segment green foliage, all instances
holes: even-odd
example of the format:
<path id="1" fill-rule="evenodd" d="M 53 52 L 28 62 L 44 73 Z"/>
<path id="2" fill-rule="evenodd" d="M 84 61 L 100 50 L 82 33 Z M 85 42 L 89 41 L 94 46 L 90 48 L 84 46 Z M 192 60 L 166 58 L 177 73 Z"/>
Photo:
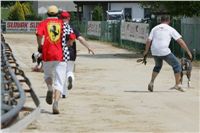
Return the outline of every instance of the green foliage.
<path id="1" fill-rule="evenodd" d="M 17 1 L 14 6 L 11 7 L 9 12 L 9 16 L 8 19 L 11 20 L 17 20 L 24 21 L 25 19 L 24 11 L 23 10 L 22 6 L 19 1 Z"/>
<path id="2" fill-rule="evenodd" d="M 1 19 L 3 20 L 7 20 L 9 13 L 9 9 L 7 8 L 2 8 L 1 6 Z"/>
<path id="3" fill-rule="evenodd" d="M 76 14 L 74 12 L 70 12 L 70 17 L 71 15 L 70 21 L 76 21 Z"/>
<path id="4" fill-rule="evenodd" d="M 79 24 L 78 25 L 77 17 L 75 12 L 70 12 L 70 24 L 73 25 L 74 28 L 79 29 L 77 28 Z"/>
<path id="5" fill-rule="evenodd" d="M 102 6 L 98 5 L 96 6 L 95 7 L 92 14 L 92 20 L 95 21 L 102 21 L 103 17 L 103 10 Z"/>
<path id="6" fill-rule="evenodd" d="M 180 2 L 174 1 L 169 1 L 171 2 L 166 2 L 166 7 L 169 11 L 170 9 L 170 14 L 174 16 L 180 16 L 178 15 L 185 16 L 190 16 L 188 17 L 196 16 L 200 16 L 200 2 L 198 1 L 178 1 Z"/>
<path id="7" fill-rule="evenodd" d="M 42 18 L 37 16 L 32 8 L 32 2 L 24 1 L 18 2 L 20 1 L 16 1 L 15 4 L 16 5 L 11 6 L 9 13 L 8 19 L 11 20 L 21 20 L 19 21 L 28 20 L 42 20 Z"/>
<path id="8" fill-rule="evenodd" d="M 144 1 L 142 2 L 141 3 L 142 7 L 148 7 L 150 8 L 152 12 L 167 12 L 172 16 L 186 16 L 190 17 L 195 16 L 200 16 L 200 2 L 198 1 L 156 1 L 152 2 L 148 1 Z"/>
<path id="9" fill-rule="evenodd" d="M 1 1 L 1 7 L 9 7 L 15 4 L 15 1 Z"/>
<path id="10" fill-rule="evenodd" d="M 30 4 L 28 3 L 22 3 L 21 6 L 22 4 L 22 8 L 25 16 L 33 14 L 32 13 L 32 9 Z"/>

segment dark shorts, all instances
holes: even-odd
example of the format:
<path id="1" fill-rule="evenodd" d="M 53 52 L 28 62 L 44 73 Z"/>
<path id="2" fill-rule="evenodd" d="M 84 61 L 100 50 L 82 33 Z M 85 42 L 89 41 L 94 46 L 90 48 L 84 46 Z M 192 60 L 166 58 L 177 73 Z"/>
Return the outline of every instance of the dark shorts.
<path id="1" fill-rule="evenodd" d="M 165 56 L 153 56 L 155 61 L 155 66 L 153 70 L 154 72 L 158 72 L 159 73 L 161 69 L 163 64 L 163 60 L 167 62 L 170 66 L 172 66 L 174 73 L 180 73 L 181 71 L 181 67 L 180 63 L 176 57 L 175 58 L 174 54 L 171 53 Z"/>
<path id="2" fill-rule="evenodd" d="M 75 61 L 77 56 L 76 47 L 76 43 L 75 43 L 70 47 L 68 47 L 69 52 L 70 56 L 70 61 Z"/>

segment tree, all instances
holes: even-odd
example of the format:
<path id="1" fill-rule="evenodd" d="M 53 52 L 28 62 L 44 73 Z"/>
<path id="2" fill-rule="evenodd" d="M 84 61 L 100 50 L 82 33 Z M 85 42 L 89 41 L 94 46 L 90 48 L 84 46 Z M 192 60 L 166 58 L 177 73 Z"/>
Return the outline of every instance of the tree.
<path id="1" fill-rule="evenodd" d="M 103 17 L 103 10 L 102 6 L 98 5 L 96 6 L 95 7 L 92 13 L 92 20 L 95 21 L 102 21 Z"/>
<path id="2" fill-rule="evenodd" d="M 168 4 L 166 1 L 166 7 L 169 11 L 170 9 L 170 14 L 174 16 L 190 16 L 188 17 L 196 16 L 200 16 L 200 2 L 194 1 L 178 1 L 180 2 L 174 1 L 170 1 Z"/>
<path id="3" fill-rule="evenodd" d="M 43 19 L 41 17 L 37 17 L 37 16 L 32 8 L 32 2 L 28 1 L 24 2 L 26 1 L 20 1 L 22 2 L 16 1 L 14 5 L 10 7 L 10 9 L 8 19 L 11 20 L 22 20 L 20 21 L 27 20 L 39 20 Z"/>
<path id="4" fill-rule="evenodd" d="M 1 1 L 1 6 L 4 7 L 9 7 L 15 4 L 15 1 Z"/>
<path id="5" fill-rule="evenodd" d="M 22 6 L 19 1 L 17 1 L 14 6 L 11 7 L 9 12 L 9 16 L 8 19 L 11 20 L 17 20 L 24 21 L 25 19 L 24 11 L 23 10 Z"/>
<path id="6" fill-rule="evenodd" d="M 76 21 L 76 14 L 74 12 L 70 12 L 70 21 Z"/>
<path id="7" fill-rule="evenodd" d="M 77 21 L 77 17 L 75 12 L 70 12 L 70 25 L 71 25 L 76 29 L 80 30 L 79 27 L 79 22 Z"/>
<path id="8" fill-rule="evenodd" d="M 32 9 L 30 4 L 28 3 L 22 3 L 22 5 L 21 3 L 22 7 L 25 17 L 32 14 Z"/>
<path id="9" fill-rule="evenodd" d="M 141 2 L 142 7 L 146 7 L 150 8 L 152 12 L 163 12 L 163 11 L 168 13 L 172 16 L 186 16 L 190 17 L 195 16 L 200 16 L 200 2 L 198 1 L 157 1 L 153 2 L 147 1 L 143 1 L 145 2 Z"/>

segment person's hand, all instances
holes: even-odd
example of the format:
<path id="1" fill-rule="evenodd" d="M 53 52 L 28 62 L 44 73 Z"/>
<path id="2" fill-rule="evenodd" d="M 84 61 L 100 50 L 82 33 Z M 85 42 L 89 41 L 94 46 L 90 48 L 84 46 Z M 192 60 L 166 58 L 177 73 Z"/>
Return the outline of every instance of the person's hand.
<path id="1" fill-rule="evenodd" d="M 148 54 L 144 55 L 143 60 L 144 65 L 148 64 L 147 63 L 146 58 L 147 60 L 147 55 Z"/>
<path id="2" fill-rule="evenodd" d="M 190 51 L 188 54 L 188 55 L 192 63 L 193 60 L 193 57 Z"/>
<path id="3" fill-rule="evenodd" d="M 91 52 L 93 56 L 95 54 L 93 50 L 89 48 L 88 47 L 88 51 L 89 55 Z"/>
<path id="4" fill-rule="evenodd" d="M 140 58 L 136 60 L 137 63 L 141 63 L 145 65 L 147 64 L 147 60 L 145 59 L 147 59 L 147 55 L 146 55 L 144 56 L 142 57 L 144 58 Z"/>
<path id="5" fill-rule="evenodd" d="M 39 45 L 38 48 L 38 52 L 41 53 L 42 53 L 42 45 Z"/>

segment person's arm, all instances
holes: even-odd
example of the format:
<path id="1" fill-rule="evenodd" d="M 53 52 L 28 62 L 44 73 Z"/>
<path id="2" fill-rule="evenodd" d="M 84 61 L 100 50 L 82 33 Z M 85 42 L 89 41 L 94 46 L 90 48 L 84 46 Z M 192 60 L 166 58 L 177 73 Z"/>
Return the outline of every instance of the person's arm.
<path id="1" fill-rule="evenodd" d="M 150 33 L 146 42 L 145 51 L 143 52 L 143 56 L 146 58 L 147 55 L 151 45 L 153 38 L 153 36 L 154 28 L 153 28 Z"/>
<path id="2" fill-rule="evenodd" d="M 76 39 L 80 41 L 79 42 L 87 48 L 89 53 L 91 52 L 94 56 L 95 53 L 94 52 L 89 46 L 87 42 L 84 37 L 80 36 Z"/>
<path id="3" fill-rule="evenodd" d="M 176 40 L 179 45 L 186 51 L 191 61 L 193 59 L 192 55 L 186 44 L 182 38 L 180 38 Z"/>
<path id="4" fill-rule="evenodd" d="M 148 39 L 147 40 L 145 48 L 145 52 L 144 50 L 143 55 L 144 57 L 147 56 L 149 50 L 151 45 L 152 40 Z"/>
<path id="5" fill-rule="evenodd" d="M 80 32 L 75 28 L 73 28 L 73 30 L 77 38 L 75 39 L 79 40 L 80 43 L 88 49 L 88 53 L 90 53 L 91 52 L 94 56 L 95 53 L 94 52 L 89 46 L 87 42 L 84 37 L 82 37 Z"/>
<path id="6" fill-rule="evenodd" d="M 38 52 L 42 53 L 42 44 L 43 34 L 44 36 L 43 31 L 43 27 L 45 27 L 41 25 L 44 23 L 40 22 L 37 27 L 36 30 L 36 35 L 38 47 Z"/>
<path id="7" fill-rule="evenodd" d="M 176 39 L 176 41 L 187 53 L 191 61 L 192 61 L 193 58 L 191 53 L 186 44 L 182 38 L 182 37 L 173 27 L 172 29 L 171 36 L 172 36 L 175 41 Z"/>
<path id="8" fill-rule="evenodd" d="M 38 47 L 38 52 L 42 51 L 41 50 L 42 44 L 42 36 L 37 35 L 37 39 Z"/>

